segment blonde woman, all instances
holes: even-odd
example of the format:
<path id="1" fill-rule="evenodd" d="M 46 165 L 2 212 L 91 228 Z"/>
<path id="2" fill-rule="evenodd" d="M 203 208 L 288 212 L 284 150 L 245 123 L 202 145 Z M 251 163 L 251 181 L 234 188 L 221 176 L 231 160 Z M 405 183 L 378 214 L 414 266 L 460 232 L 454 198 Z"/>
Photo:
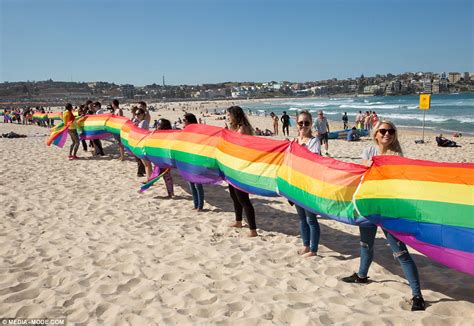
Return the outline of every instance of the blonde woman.
<path id="1" fill-rule="evenodd" d="M 305 257 L 317 256 L 320 234 L 320 227 L 316 216 L 317 215 L 295 204 L 296 211 L 300 219 L 300 233 L 303 243 L 303 247 L 297 253 Z M 311 114 L 307 111 L 300 111 L 296 118 L 297 123 L 298 137 L 294 139 L 296 143 L 306 148 L 313 153 L 320 155 L 321 153 L 321 144 L 319 138 L 312 135 L 311 127 L 313 122 Z"/>
<path id="2" fill-rule="evenodd" d="M 402 149 L 399 142 L 397 128 L 391 121 L 383 120 L 377 124 L 373 130 L 372 137 L 374 144 L 364 149 L 362 154 L 363 164 L 371 167 L 373 156 L 384 155 L 388 155 L 403 156 Z M 421 293 L 421 289 L 418 271 L 415 263 L 409 253 L 405 244 L 389 233 L 383 230 L 395 258 L 397 258 L 409 283 L 413 294 L 411 311 L 425 310 L 425 303 Z M 359 271 L 350 276 L 342 278 L 342 281 L 349 283 L 368 283 L 368 271 L 372 262 L 374 254 L 374 243 L 377 230 L 377 226 L 373 224 L 359 226 L 361 247 L 360 252 L 360 260 Z"/>

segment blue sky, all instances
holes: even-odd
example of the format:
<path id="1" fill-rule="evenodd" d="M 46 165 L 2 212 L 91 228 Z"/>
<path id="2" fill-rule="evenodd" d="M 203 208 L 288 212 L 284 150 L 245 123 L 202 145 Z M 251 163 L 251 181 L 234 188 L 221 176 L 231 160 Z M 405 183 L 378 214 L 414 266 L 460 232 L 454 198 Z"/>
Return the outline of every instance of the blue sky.
<path id="1" fill-rule="evenodd" d="M 167 84 L 197 84 L 230 81 L 304 81 L 350 77 L 411 71 L 474 71 L 473 0 L 427 1 L 411 0 L 375 1 L 232 0 L 177 0 L 173 1 L 119 0 L 0 0 L 0 81 L 46 80 L 103 81 L 141 85 L 160 83 L 164 74 Z"/>

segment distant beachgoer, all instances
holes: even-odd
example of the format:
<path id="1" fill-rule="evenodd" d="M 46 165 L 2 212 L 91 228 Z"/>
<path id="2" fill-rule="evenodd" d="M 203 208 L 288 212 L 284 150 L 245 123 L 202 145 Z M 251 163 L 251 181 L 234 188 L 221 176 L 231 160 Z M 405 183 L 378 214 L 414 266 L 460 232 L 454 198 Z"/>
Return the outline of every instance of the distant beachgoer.
<path id="1" fill-rule="evenodd" d="M 348 129 L 348 119 L 347 112 L 345 112 L 342 117 L 343 124 L 343 128 L 344 130 Z"/>
<path id="2" fill-rule="evenodd" d="M 372 114 L 372 127 L 375 127 L 377 124 L 379 120 L 379 118 L 375 111 L 373 111 Z"/>
<path id="3" fill-rule="evenodd" d="M 316 214 L 313 213 L 295 204 L 296 211 L 300 219 L 300 233 L 303 243 L 303 247 L 297 253 L 305 257 L 316 256 L 317 254 L 320 236 L 320 229 Z M 311 127 L 312 125 L 312 115 L 307 111 L 301 111 L 297 116 L 297 121 L 298 137 L 294 139 L 296 143 L 307 148 L 310 151 L 316 154 L 320 155 L 321 151 L 321 147 L 320 140 L 312 135 Z"/>
<path id="4" fill-rule="evenodd" d="M 124 161 L 124 156 L 125 154 L 124 147 L 121 142 L 120 134 L 114 134 L 114 138 L 117 143 L 119 150 L 120 155 L 119 158 L 120 161 Z M 116 99 L 115 98 L 112 102 L 112 104 L 113 114 L 117 116 L 123 116 L 123 111 L 119 106 L 119 101 Z"/>
<path id="5" fill-rule="evenodd" d="M 278 135 L 278 133 L 279 129 L 278 131 L 279 120 L 278 116 L 273 113 L 275 112 L 271 112 L 270 115 L 273 121 L 273 126 L 274 130 L 273 133 L 274 135 Z"/>
<path id="6" fill-rule="evenodd" d="M 436 142 L 439 147 L 460 147 L 456 142 L 448 139 L 442 136 L 444 135 L 440 134 L 439 136 L 435 137 Z"/>
<path id="7" fill-rule="evenodd" d="M 358 111 L 360 112 L 356 115 L 355 125 L 356 123 L 356 128 L 359 129 L 363 129 L 363 120 L 364 120 L 363 116 L 362 111 Z"/>
<path id="8" fill-rule="evenodd" d="M 145 175 L 145 166 L 142 161 L 141 159 L 136 156 L 135 155 L 135 160 L 137 163 L 137 177 L 144 177 Z M 132 116 L 131 121 L 137 126 L 140 121 L 139 122 L 137 115 L 137 111 L 140 109 L 136 106 L 133 106 L 131 109 Z"/>
<path id="9" fill-rule="evenodd" d="M 230 226 L 240 228 L 242 227 L 243 211 L 245 213 L 249 227 L 249 237 L 254 237 L 258 236 L 255 218 L 255 210 L 249 198 L 249 194 L 236 188 L 229 184 L 229 191 L 234 205 L 235 217 L 236 221 Z M 237 106 L 232 106 L 227 109 L 227 117 L 229 124 L 229 129 L 244 135 L 253 135 L 254 133 L 253 129 L 249 121 L 241 107 Z"/>
<path id="10" fill-rule="evenodd" d="M 68 131 L 69 136 L 71 137 L 72 143 L 69 150 L 69 160 L 74 160 L 78 158 L 77 156 L 77 152 L 79 147 L 79 136 L 78 136 L 76 128 L 77 128 L 74 115 L 73 112 L 73 107 L 71 103 L 67 103 L 65 109 L 66 109 L 64 113 L 63 114 L 63 121 L 66 126 L 69 122 L 70 123 Z"/>
<path id="11" fill-rule="evenodd" d="M 283 111 L 283 114 L 280 120 L 282 123 L 282 127 L 283 135 L 289 136 L 290 116 L 286 114 L 286 111 Z"/>
<path id="12" fill-rule="evenodd" d="M 203 185 L 198 183 L 188 182 L 189 187 L 191 191 L 193 199 L 194 209 L 198 211 L 199 212 L 203 211 L 204 201 L 204 190 Z M 197 124 L 198 122 L 195 115 L 190 113 L 186 113 L 184 116 L 183 120 L 184 124 L 184 127 L 188 126 L 192 124 Z"/>
<path id="13" fill-rule="evenodd" d="M 357 127 L 352 127 L 351 131 L 348 132 L 346 139 L 348 141 L 359 141 L 360 139 L 360 135 L 356 128 Z"/>
<path id="14" fill-rule="evenodd" d="M 370 134 L 370 132 L 371 128 L 372 130 L 371 117 L 371 113 L 368 111 L 366 111 L 366 114 L 364 118 L 364 129 L 368 130 Z"/>
<path id="15" fill-rule="evenodd" d="M 328 148 L 328 137 L 330 130 L 329 124 L 327 118 L 323 116 L 323 112 L 324 111 L 320 110 L 318 112 L 318 116 L 314 123 L 314 128 L 317 132 L 317 136 L 322 144 L 324 144 L 325 148 L 325 155 L 329 157 Z"/>
<path id="16" fill-rule="evenodd" d="M 398 140 L 397 130 L 395 125 L 391 122 L 387 120 L 381 120 L 374 129 L 372 134 L 372 138 L 375 144 L 365 148 L 362 154 L 363 164 L 371 167 L 373 156 L 380 155 L 388 155 L 403 156 L 402 149 Z M 412 290 L 412 311 L 425 310 L 425 303 L 422 295 L 418 271 L 415 263 L 409 253 L 405 244 L 383 229 L 382 229 L 393 253 L 399 262 Z M 368 283 L 368 271 L 372 262 L 374 254 L 374 243 L 377 230 L 377 226 L 373 224 L 359 226 L 361 247 L 360 252 L 360 260 L 359 271 L 347 277 L 342 278 L 342 281 L 349 283 L 359 283 L 363 284 Z"/>

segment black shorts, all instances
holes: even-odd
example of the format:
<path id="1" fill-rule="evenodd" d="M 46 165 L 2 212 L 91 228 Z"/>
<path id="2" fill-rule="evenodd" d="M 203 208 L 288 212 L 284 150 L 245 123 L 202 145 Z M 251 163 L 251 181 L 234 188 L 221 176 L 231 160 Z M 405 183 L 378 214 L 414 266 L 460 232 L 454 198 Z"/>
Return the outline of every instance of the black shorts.
<path id="1" fill-rule="evenodd" d="M 318 137 L 318 139 L 319 139 L 321 143 L 328 143 L 328 133 L 322 133 L 324 134 L 320 134 Z"/>

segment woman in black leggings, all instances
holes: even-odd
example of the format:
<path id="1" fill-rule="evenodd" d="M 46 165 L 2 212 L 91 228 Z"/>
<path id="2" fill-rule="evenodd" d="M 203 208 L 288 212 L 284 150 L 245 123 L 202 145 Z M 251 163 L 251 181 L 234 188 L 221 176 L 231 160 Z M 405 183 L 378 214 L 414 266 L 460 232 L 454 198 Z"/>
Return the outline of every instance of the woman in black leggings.
<path id="1" fill-rule="evenodd" d="M 233 227 L 242 227 L 242 213 L 245 212 L 245 213 L 249 227 L 249 237 L 254 237 L 258 236 L 256 228 L 255 213 L 253 206 L 249 198 L 249 194 L 229 185 L 229 191 L 234 205 L 236 222 L 231 225 Z M 229 129 L 245 135 L 253 135 L 253 129 L 241 107 L 237 106 L 233 106 L 227 109 L 227 119 L 229 123 Z"/>

